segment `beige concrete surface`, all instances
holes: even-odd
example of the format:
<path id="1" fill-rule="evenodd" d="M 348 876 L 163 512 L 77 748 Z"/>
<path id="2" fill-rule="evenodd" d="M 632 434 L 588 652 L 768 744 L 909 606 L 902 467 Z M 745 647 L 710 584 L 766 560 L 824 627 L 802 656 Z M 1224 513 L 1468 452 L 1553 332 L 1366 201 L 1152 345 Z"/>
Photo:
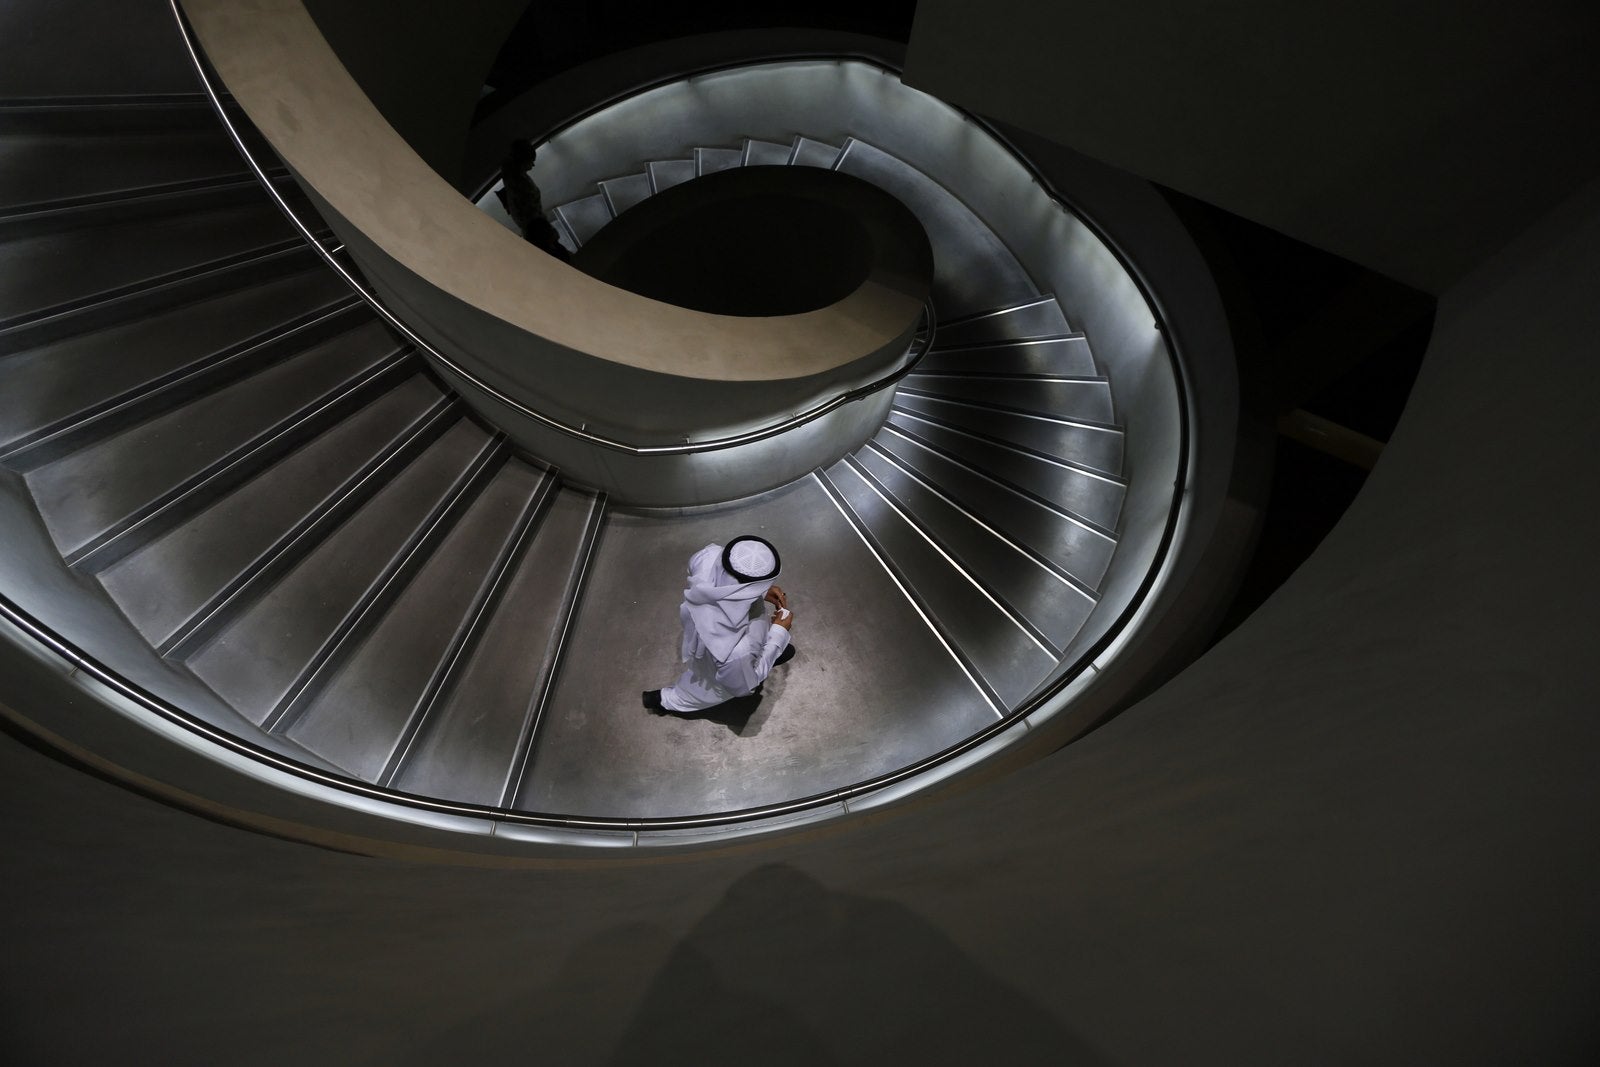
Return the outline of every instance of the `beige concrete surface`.
<path id="1" fill-rule="evenodd" d="M 771 381 L 820 374 L 874 354 L 901 335 L 922 310 L 917 280 L 877 277 L 829 308 L 798 315 L 755 319 L 704 314 L 652 301 L 596 281 L 538 252 L 469 203 L 421 160 L 378 112 L 331 50 L 300 0 L 183 0 L 183 6 L 213 66 L 249 116 L 294 171 L 347 222 L 428 285 L 551 343 L 612 362 L 651 371 L 717 381 Z"/>

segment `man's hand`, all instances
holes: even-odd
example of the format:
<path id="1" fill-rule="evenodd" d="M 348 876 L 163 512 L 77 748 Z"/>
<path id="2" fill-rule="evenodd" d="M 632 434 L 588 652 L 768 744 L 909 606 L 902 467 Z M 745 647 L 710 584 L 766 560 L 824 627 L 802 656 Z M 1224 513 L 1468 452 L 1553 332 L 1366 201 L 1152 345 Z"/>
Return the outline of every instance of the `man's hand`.
<path id="1" fill-rule="evenodd" d="M 773 616 L 773 624 L 780 626 L 786 629 L 792 629 L 793 613 L 787 609 L 781 609 L 778 613 Z"/>
<path id="2" fill-rule="evenodd" d="M 780 586 L 776 585 L 771 586 L 764 597 L 766 601 L 781 609 L 787 609 L 788 604 L 786 595 Z"/>

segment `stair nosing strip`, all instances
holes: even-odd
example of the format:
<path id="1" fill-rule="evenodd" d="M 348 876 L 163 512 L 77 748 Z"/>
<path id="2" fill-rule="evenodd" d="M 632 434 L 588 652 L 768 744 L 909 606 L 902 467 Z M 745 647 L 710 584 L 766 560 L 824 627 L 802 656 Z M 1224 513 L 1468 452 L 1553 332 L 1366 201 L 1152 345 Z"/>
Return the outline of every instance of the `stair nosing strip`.
<path id="1" fill-rule="evenodd" d="M 1068 341 L 1083 341 L 1087 345 L 1087 336 L 1080 331 L 1067 333 L 977 342 L 959 343 L 942 346 L 935 342 L 929 349 L 929 354 L 969 351 L 980 351 L 1001 350 L 1020 347 L 1052 344 Z M 948 324 L 941 323 L 941 327 Z"/>
<path id="2" fill-rule="evenodd" d="M 907 379 L 952 378 L 967 380 L 978 379 L 999 381 L 1050 382 L 1069 384 L 1100 384 L 1109 387 L 1110 383 L 1108 377 L 1096 375 L 1091 376 L 1053 375 L 1028 372 L 959 371 L 918 370 L 905 375 Z"/>
<path id="3" fill-rule="evenodd" d="M 1094 535 L 1109 541 L 1114 545 L 1119 542 L 1116 534 L 1085 518 L 1072 513 L 1060 505 L 1006 480 L 995 476 L 952 454 L 935 444 L 924 440 L 908 430 L 886 422 L 879 432 L 890 432 L 903 438 L 1003 490 L 1043 508 Z"/>
<path id="4" fill-rule="evenodd" d="M 344 664 L 347 656 L 381 619 L 384 612 L 410 581 L 509 455 L 505 437 L 491 437 L 461 471 L 441 499 L 346 612 L 262 722 L 260 727 L 269 733 L 287 733 L 313 703 L 329 681 Z"/>
<path id="5" fill-rule="evenodd" d="M 1005 718 L 1005 703 L 975 668 L 946 636 L 905 580 L 888 559 L 886 550 L 882 548 L 823 470 L 818 469 L 812 472 L 819 485 L 852 530 L 859 538 L 937 641 L 945 650 L 999 719 Z"/>
<path id="6" fill-rule="evenodd" d="M 256 371 L 295 354 L 290 352 L 274 357 L 269 354 L 280 346 L 293 343 L 297 335 L 314 335 L 313 345 L 360 327 L 361 321 L 323 336 L 319 329 L 334 324 L 343 317 L 357 318 L 366 306 L 352 294 L 205 355 L 0 445 L 0 461 L 12 469 L 26 472 L 104 440 L 129 427 L 111 424 L 115 417 L 137 411 L 140 417 L 129 425 L 165 414 L 181 403 L 226 387 L 237 380 L 226 372 L 241 365 Z M 174 399 L 172 405 L 161 405 L 158 401 L 214 374 L 220 378 L 211 390 L 202 388 L 192 396 Z M 269 360 L 258 367 L 251 368 L 251 357 Z M 144 405 L 152 406 L 148 412 L 138 410 Z"/>
<path id="7" fill-rule="evenodd" d="M 945 560 L 958 574 L 1040 649 L 1059 661 L 1065 649 L 1055 647 L 1048 637 L 1026 620 L 1017 610 L 980 580 L 965 563 L 938 538 L 925 528 L 890 489 L 884 485 L 851 454 L 842 458 L 873 492 L 898 514 L 907 525 Z"/>
<path id="8" fill-rule="evenodd" d="M 1099 594 L 1068 571 L 1031 549 L 1015 540 L 1008 534 L 989 523 L 913 467 L 903 458 L 871 440 L 865 445 L 928 491 L 981 527 L 1017 553 L 1036 565 L 1076 593 L 1084 597 L 1092 604 L 1098 604 Z"/>
<path id="9" fill-rule="evenodd" d="M 65 320 L 100 309 L 154 296 L 248 267 L 269 264 L 276 259 L 292 257 L 296 254 L 311 255 L 310 249 L 299 237 L 293 237 L 228 256 L 198 264 L 73 300 L 30 311 L 0 322 L 0 341 L 27 330 L 40 328 L 54 321 Z M 26 349 L 0 351 L 1 357 Z"/>
<path id="10" fill-rule="evenodd" d="M 271 459 L 276 449 L 301 436 L 320 432 L 319 423 L 370 392 L 382 391 L 386 379 L 405 369 L 413 354 L 409 348 L 399 347 L 311 402 L 267 428 L 120 520 L 116 526 L 62 557 L 69 567 L 88 573 L 98 572 L 182 521 L 182 515 L 197 513 L 204 497 L 214 499 L 253 475 Z"/>
<path id="11" fill-rule="evenodd" d="M 398 740 L 376 781 L 385 788 L 392 787 L 404 770 L 408 760 L 439 710 L 445 706 L 464 675 L 464 671 L 486 635 L 488 622 L 503 602 L 518 563 L 525 555 L 550 508 L 560 487 L 560 479 L 554 470 L 545 470 L 537 488 L 514 525 L 468 609 L 464 621 L 416 703 Z"/>
<path id="12" fill-rule="evenodd" d="M 238 171 L 204 177 L 177 180 L 48 200 L 9 205 L 0 210 L 0 229 L 35 220 L 133 205 L 145 202 L 175 201 L 201 194 L 260 189 L 257 180 L 247 171 Z M 268 174 L 275 181 L 284 181 L 290 177 L 287 170 L 276 169 Z"/>
<path id="13" fill-rule="evenodd" d="M 543 673 L 536 698 L 531 701 L 501 793 L 501 808 L 511 810 L 530 777 L 536 758 L 540 730 L 560 676 L 573 626 L 592 571 L 594 558 L 603 532 L 608 503 L 607 495 L 599 492 L 594 498 L 585 528 L 581 561 L 563 602 L 557 640 L 548 668 Z"/>
<path id="14" fill-rule="evenodd" d="M 1039 296 L 1016 304 L 974 313 L 946 320 L 940 323 L 941 327 L 955 327 L 990 318 L 1013 313 L 1050 302 L 1059 303 L 1057 296 L 1052 292 L 1041 292 Z M 1067 319 L 1063 309 L 1063 320 Z"/>
<path id="15" fill-rule="evenodd" d="M 1027 418 L 1094 431 L 1124 434 L 1124 428 L 1120 425 L 1046 414 L 987 402 L 956 398 L 925 390 L 906 387 L 902 384 L 898 389 L 908 395 L 926 399 Z"/>
<path id="16" fill-rule="evenodd" d="M 961 427 L 924 413 L 893 406 L 892 411 L 905 417 L 928 423 L 942 430 L 972 439 L 987 445 L 1009 451 L 1028 458 L 1039 460 L 1086 477 L 1113 485 L 1126 490 L 1129 482 L 1117 475 L 1113 475 L 1024 446 L 993 436 Z"/>
<path id="17" fill-rule="evenodd" d="M 211 597 L 156 647 L 161 656 L 182 661 L 191 657 L 267 591 L 260 584 L 287 571 L 312 552 L 328 533 L 367 501 L 441 435 L 459 416 L 459 401 L 452 395 L 443 395 L 380 451 L 332 492 L 328 498 L 292 526 L 243 571 Z"/>

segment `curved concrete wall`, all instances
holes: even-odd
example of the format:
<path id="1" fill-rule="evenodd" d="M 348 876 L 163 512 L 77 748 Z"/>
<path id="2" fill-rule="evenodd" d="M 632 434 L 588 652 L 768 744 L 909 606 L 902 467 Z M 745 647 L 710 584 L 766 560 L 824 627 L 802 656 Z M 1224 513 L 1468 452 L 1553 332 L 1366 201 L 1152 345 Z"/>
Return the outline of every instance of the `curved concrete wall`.
<path id="1" fill-rule="evenodd" d="M 341 66 L 299 0 L 264 0 L 246 7 L 217 0 L 187 0 L 184 6 L 218 74 L 301 181 L 378 292 L 412 329 L 463 372 L 567 424 L 634 446 L 683 444 L 682 411 L 691 406 L 728 411 L 731 426 L 697 426 L 701 432 L 738 432 L 755 415 L 754 406 L 781 411 L 858 379 L 864 362 L 901 352 L 922 311 L 922 295 L 888 274 L 876 275 L 840 302 L 805 314 L 758 319 L 704 314 L 651 301 L 593 280 L 536 251 L 466 203 L 404 143 Z"/>

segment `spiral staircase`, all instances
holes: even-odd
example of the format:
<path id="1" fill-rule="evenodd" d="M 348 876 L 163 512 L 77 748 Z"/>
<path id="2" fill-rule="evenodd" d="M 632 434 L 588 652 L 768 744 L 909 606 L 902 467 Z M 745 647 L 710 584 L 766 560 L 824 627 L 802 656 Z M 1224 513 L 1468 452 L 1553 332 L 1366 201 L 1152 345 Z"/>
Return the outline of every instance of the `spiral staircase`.
<path id="1" fill-rule="evenodd" d="M 683 511 L 630 508 L 563 477 L 479 418 L 322 260 L 338 242 L 314 220 L 320 251 L 300 239 L 249 172 L 201 96 L 13 101 L 0 110 L 3 134 L 0 461 L 75 584 L 114 609 L 225 731 L 310 768 L 400 795 L 579 822 L 728 819 L 802 805 L 940 757 L 1014 717 L 1072 666 L 1124 528 L 1124 440 L 1106 371 L 1055 300 L 958 194 L 906 161 L 858 137 L 709 144 L 602 178 L 549 214 L 574 251 L 622 212 L 665 188 L 737 166 L 830 167 L 887 189 L 915 212 L 934 246 L 936 330 L 875 436 L 831 466 L 753 499 Z M 690 552 L 743 531 L 777 541 L 798 613 L 799 656 L 770 682 L 761 701 L 704 722 L 647 716 L 637 698 L 675 673 L 677 579 Z M 267 173 L 296 216 L 315 220 L 313 209 L 275 162 Z M 273 158 L 236 109 L 227 107 L 257 160 Z"/>

